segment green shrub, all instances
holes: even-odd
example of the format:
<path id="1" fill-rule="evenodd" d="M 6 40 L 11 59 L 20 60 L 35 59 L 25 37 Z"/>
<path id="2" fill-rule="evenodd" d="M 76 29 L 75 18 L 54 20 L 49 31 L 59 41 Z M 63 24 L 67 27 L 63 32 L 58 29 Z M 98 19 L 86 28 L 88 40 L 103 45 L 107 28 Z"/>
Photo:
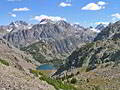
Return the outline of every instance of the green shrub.
<path id="1" fill-rule="evenodd" d="M 94 86 L 95 90 L 101 90 L 99 86 L 95 86 L 95 88 Z"/>
<path id="2" fill-rule="evenodd" d="M 88 72 L 96 68 L 96 66 L 94 64 L 93 66 L 91 65 L 86 68 L 86 72 Z"/>
<path id="3" fill-rule="evenodd" d="M 44 75 L 38 70 L 34 70 L 30 69 L 30 73 L 31 73 L 38 77 L 40 75 Z"/>
<path id="4" fill-rule="evenodd" d="M 40 47 L 36 46 L 36 43 L 31 45 L 30 46 L 21 48 L 22 51 L 25 51 L 31 54 L 35 60 L 41 63 L 46 63 L 47 61 L 45 57 L 40 53 L 39 48 Z"/>
<path id="5" fill-rule="evenodd" d="M 71 81 L 72 84 L 74 84 L 78 81 L 77 80 L 76 78 L 72 78 Z"/>
<path id="6" fill-rule="evenodd" d="M 76 74 L 77 75 L 81 74 L 80 73 L 79 70 Z"/>
<path id="7" fill-rule="evenodd" d="M 0 63 L 5 64 L 3 65 L 9 66 L 9 63 L 7 61 L 0 59 Z"/>
<path id="8" fill-rule="evenodd" d="M 68 79 L 74 77 L 74 73 L 69 74 L 71 75 L 66 75 L 66 79 Z"/>
<path id="9" fill-rule="evenodd" d="M 46 81 L 47 83 L 54 86 L 56 90 L 61 90 L 59 89 L 66 90 L 78 90 L 76 88 L 71 85 L 67 83 L 64 83 L 60 80 L 53 79 L 45 76 L 41 77 L 40 76 L 40 80 Z"/>
<path id="10" fill-rule="evenodd" d="M 40 75 L 41 75 L 39 79 L 45 81 L 49 84 L 55 87 L 56 90 L 61 90 L 59 89 L 66 90 L 78 90 L 70 84 L 66 83 L 64 83 L 60 80 L 56 79 L 58 80 L 48 77 L 42 73 L 42 72 L 38 70 L 34 70 L 30 69 L 30 73 L 31 73 L 38 77 Z"/>

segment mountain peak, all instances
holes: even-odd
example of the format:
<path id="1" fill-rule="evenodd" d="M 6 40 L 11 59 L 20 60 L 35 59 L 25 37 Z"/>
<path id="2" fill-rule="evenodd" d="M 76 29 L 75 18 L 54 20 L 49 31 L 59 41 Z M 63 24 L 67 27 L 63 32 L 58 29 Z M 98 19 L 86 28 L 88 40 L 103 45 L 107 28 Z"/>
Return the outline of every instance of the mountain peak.
<path id="1" fill-rule="evenodd" d="M 18 21 L 12 22 L 8 25 L 14 25 L 12 26 L 21 25 L 27 25 L 29 24 L 24 21 L 20 21 L 22 20 Z"/>
<path id="2" fill-rule="evenodd" d="M 66 19 L 61 17 L 57 17 L 56 15 L 56 17 L 52 16 L 40 15 L 42 16 L 35 17 L 37 18 L 41 21 L 39 22 L 47 21 L 51 21 L 55 22 L 63 20 L 66 21 Z"/>
<path id="3" fill-rule="evenodd" d="M 79 30 L 81 30 L 86 29 L 84 27 L 79 24 L 72 24 L 72 26 Z"/>
<path id="4" fill-rule="evenodd" d="M 58 24 L 62 26 L 64 26 L 68 24 L 71 25 L 69 23 L 64 20 L 60 20 L 56 22 Z"/>
<path id="5" fill-rule="evenodd" d="M 118 21 L 114 23 L 110 23 L 107 27 L 103 28 L 105 29 L 101 31 L 101 34 L 100 32 L 94 40 L 95 41 L 99 40 L 112 39 L 113 36 L 120 32 L 120 21 Z"/>
<path id="6" fill-rule="evenodd" d="M 101 23 L 99 24 L 94 28 L 101 31 L 107 26 L 107 25 Z"/>
<path id="7" fill-rule="evenodd" d="M 50 19 L 45 18 L 41 20 L 40 23 L 41 24 L 51 23 L 55 22 Z"/>

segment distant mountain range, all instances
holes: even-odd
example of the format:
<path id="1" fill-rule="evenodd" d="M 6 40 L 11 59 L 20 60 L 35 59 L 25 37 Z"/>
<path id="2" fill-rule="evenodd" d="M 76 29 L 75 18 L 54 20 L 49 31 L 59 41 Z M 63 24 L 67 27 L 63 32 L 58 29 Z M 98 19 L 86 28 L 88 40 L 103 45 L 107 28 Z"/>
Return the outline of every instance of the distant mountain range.
<path id="1" fill-rule="evenodd" d="M 13 45 L 18 48 L 22 48 L 22 50 L 24 50 L 32 54 L 36 49 L 36 47 L 38 51 L 32 56 L 36 59 L 41 62 L 45 62 L 37 59 L 41 57 L 44 58 L 46 60 L 59 59 L 63 59 L 67 57 L 73 51 L 78 47 L 87 42 L 92 42 L 98 33 L 97 29 L 94 30 L 90 28 L 85 28 L 77 24 L 71 24 L 67 22 L 62 20 L 60 21 L 54 21 L 47 19 L 42 19 L 40 23 L 32 25 L 27 23 L 23 21 L 19 21 L 13 22 L 9 25 L 4 27 L 11 27 L 6 30 L 10 32 L 8 32 L 3 36 L 7 41 Z M 37 52 L 38 52 L 40 53 L 38 54 Z"/>

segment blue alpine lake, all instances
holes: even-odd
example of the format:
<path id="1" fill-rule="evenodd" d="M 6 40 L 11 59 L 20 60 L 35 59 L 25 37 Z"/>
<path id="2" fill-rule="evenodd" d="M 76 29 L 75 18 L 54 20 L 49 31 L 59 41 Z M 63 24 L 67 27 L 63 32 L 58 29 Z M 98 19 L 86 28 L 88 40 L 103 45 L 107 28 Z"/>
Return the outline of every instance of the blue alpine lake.
<path id="1" fill-rule="evenodd" d="M 53 65 L 49 64 L 44 64 L 39 66 L 35 69 L 40 70 L 56 70 L 56 69 Z"/>

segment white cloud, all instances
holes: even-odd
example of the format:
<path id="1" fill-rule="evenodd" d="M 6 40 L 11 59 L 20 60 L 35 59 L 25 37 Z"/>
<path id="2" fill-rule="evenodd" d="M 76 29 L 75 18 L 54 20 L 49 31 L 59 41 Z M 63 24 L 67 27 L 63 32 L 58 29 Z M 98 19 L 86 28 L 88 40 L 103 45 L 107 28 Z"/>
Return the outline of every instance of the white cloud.
<path id="1" fill-rule="evenodd" d="M 81 24 L 79 22 L 75 22 L 74 24 L 79 24 L 77 25 Z"/>
<path id="2" fill-rule="evenodd" d="M 100 1 L 96 3 L 90 3 L 80 9 L 83 10 L 100 10 L 105 8 L 105 6 L 103 6 L 107 3 L 106 2 Z"/>
<path id="3" fill-rule="evenodd" d="M 40 21 L 44 19 L 48 19 L 54 21 L 58 21 L 62 20 L 66 21 L 66 19 L 61 17 L 57 17 L 56 15 L 56 17 L 52 16 L 40 15 L 41 16 L 36 16 L 31 19 L 34 20 Z"/>
<path id="4" fill-rule="evenodd" d="M 16 17 L 16 14 L 12 13 L 7 14 L 12 17 Z"/>
<path id="5" fill-rule="evenodd" d="M 106 5 L 106 2 L 100 1 L 96 3 L 101 6 Z"/>
<path id="6" fill-rule="evenodd" d="M 101 24 L 108 25 L 110 23 L 108 22 L 98 22 L 94 23 L 97 25 Z"/>
<path id="7" fill-rule="evenodd" d="M 73 5 L 70 3 L 61 2 L 59 5 L 59 6 L 64 7 L 69 7 Z"/>
<path id="8" fill-rule="evenodd" d="M 103 7 L 98 5 L 94 3 L 89 3 L 89 4 L 83 7 L 82 10 L 99 10 L 103 9 Z"/>
<path id="9" fill-rule="evenodd" d="M 114 13 L 116 14 L 112 14 L 112 17 L 119 19 L 120 19 L 120 13 Z"/>
<path id="10" fill-rule="evenodd" d="M 14 8 L 13 11 L 29 11 L 30 9 L 26 7 L 22 8 Z"/>

